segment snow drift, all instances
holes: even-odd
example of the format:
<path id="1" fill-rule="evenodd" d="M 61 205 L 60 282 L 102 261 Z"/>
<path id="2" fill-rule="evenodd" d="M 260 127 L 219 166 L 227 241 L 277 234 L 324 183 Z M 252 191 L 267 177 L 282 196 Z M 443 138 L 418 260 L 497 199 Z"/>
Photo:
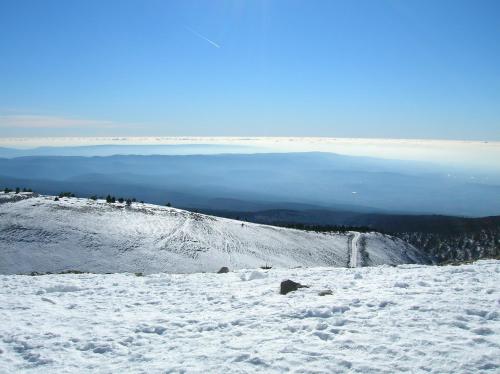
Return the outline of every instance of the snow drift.
<path id="1" fill-rule="evenodd" d="M 489 260 L 461 266 L 430 266 L 414 265 L 367 267 L 357 269 L 329 268 L 242 270 L 225 274 L 156 274 L 139 277 L 129 274 L 79 274 L 39 276 L 5 275 L 0 277 L 0 373 L 7 373 L 252 373 L 464 373 L 498 374 L 500 367 L 500 261 Z M 291 279 L 309 286 L 285 295 L 278 294 L 282 279 Z M 331 290 L 332 295 L 318 296 L 323 290 Z"/>
<path id="2" fill-rule="evenodd" d="M 59 272 L 70 270 L 100 273 L 123 272 L 213 272 L 226 265 L 231 269 L 254 268 L 270 264 L 275 267 L 348 266 L 352 250 L 359 250 L 362 265 L 392 264 L 426 262 L 426 257 L 420 251 L 398 239 L 376 233 L 362 234 L 361 248 L 354 248 L 351 244 L 354 233 L 315 233 L 244 222 L 204 215 L 178 209 L 141 203 L 125 204 L 109 204 L 104 201 L 78 198 L 62 198 L 56 202 L 52 196 L 35 196 L 28 194 L 0 193 L 0 273 L 11 274 L 38 272 Z"/>

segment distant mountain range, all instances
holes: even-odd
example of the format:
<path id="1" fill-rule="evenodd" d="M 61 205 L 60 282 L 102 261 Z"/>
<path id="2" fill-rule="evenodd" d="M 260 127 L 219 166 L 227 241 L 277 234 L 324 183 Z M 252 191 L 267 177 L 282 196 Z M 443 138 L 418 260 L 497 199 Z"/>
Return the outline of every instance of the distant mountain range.
<path id="1" fill-rule="evenodd" d="M 500 228 L 500 216 L 479 217 L 475 218 L 440 215 L 408 215 L 380 213 L 369 213 L 335 210 L 304 209 L 300 210 L 284 209 L 277 209 L 257 211 L 236 211 L 200 209 L 204 213 L 231 218 L 237 218 L 245 221 L 279 225 L 285 225 L 302 224 L 308 226 L 341 226 L 364 227 L 383 232 L 398 233 L 413 231 L 438 234 L 451 235 L 467 232 L 475 232 L 479 230 L 495 230 Z"/>
<path id="2" fill-rule="evenodd" d="M 78 146 L 54 147 L 48 146 L 24 149 L 20 148 L 14 148 L 0 147 L 0 158 L 10 158 L 34 156 L 80 156 L 85 157 L 123 155 L 187 155 L 231 153 L 253 153 L 258 151 L 262 152 L 264 149 L 259 147 L 240 145 L 206 144 L 174 144 L 152 145 L 98 145 Z"/>
<path id="3" fill-rule="evenodd" d="M 26 187 L 45 194 L 58 194 L 66 190 L 82 197 L 114 195 L 162 205 L 169 203 L 173 206 L 220 216 L 267 224 L 318 226 L 324 230 L 331 226 L 350 226 L 390 233 L 421 249 L 437 262 L 460 261 L 499 256 L 500 233 L 500 178 L 495 173 L 483 174 L 479 171 L 445 169 L 428 163 L 345 156 L 329 153 L 230 153 L 244 151 L 241 147 L 229 147 L 194 145 L 184 146 L 101 146 L 54 148 L 40 148 L 32 150 L 0 149 L 0 184 L 0 188 Z M 137 151 L 148 155 L 134 155 Z M 258 149 L 246 148 L 246 152 Z M 206 154 L 221 152 L 225 154 Z"/>
<path id="4" fill-rule="evenodd" d="M 123 155 L 100 157 L 62 156 L 35 156 L 0 159 L 0 187 L 29 187 L 41 193 L 56 194 L 62 191 L 71 191 L 80 196 L 105 196 L 109 194 L 120 195 L 159 204 L 170 202 L 174 205 L 194 209 L 205 209 L 239 211 L 258 211 L 274 209 L 309 210 L 328 210 L 370 213 L 383 213 L 440 214 L 470 216 L 497 215 L 500 211 L 500 186 L 492 176 L 482 176 L 478 172 L 472 180 L 467 173 L 454 170 L 446 170 L 425 163 L 344 156 L 328 153 L 275 153 L 271 154 L 236 154 L 168 156 L 163 155 L 147 156 Z"/>

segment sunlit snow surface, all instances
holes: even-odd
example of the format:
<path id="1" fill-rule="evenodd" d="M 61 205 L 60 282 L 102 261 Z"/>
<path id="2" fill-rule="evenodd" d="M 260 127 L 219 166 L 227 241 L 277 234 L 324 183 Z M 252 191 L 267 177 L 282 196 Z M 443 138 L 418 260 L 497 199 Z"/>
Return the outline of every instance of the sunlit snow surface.
<path id="1" fill-rule="evenodd" d="M 223 266 L 234 268 L 257 268 L 266 264 L 276 267 L 315 266 L 347 266 L 349 259 L 349 233 L 315 233 L 244 222 L 194 213 L 178 209 L 148 204 L 134 203 L 128 208 L 125 203 L 108 204 L 103 200 L 94 201 L 82 198 L 65 198 L 55 201 L 53 196 L 30 197 L 31 194 L 0 193 L 0 274 L 21 274 L 35 272 L 61 272 L 67 270 L 77 270 L 97 273 L 116 272 L 183 272 L 216 271 Z M 420 251 L 398 239 L 375 233 L 367 233 L 365 252 L 370 258 L 365 265 L 381 264 L 420 263 L 425 259 Z"/>
<path id="2" fill-rule="evenodd" d="M 414 265 L 388 266 L 355 269 L 333 268 L 246 270 L 224 274 L 157 274 L 140 277 L 130 274 L 91 275 L 0 276 L 0 372 L 59 373 L 91 372 L 106 373 L 163 373 L 182 372 L 227 373 L 280 372 L 309 373 L 385 373 L 404 372 L 461 373 L 498 373 L 500 369 L 500 261 L 481 261 L 471 265 L 436 267 Z M 287 278 L 312 286 L 283 296 L 278 293 L 280 281 Z M 318 296 L 318 292 L 327 289 L 334 291 L 332 296 Z"/>

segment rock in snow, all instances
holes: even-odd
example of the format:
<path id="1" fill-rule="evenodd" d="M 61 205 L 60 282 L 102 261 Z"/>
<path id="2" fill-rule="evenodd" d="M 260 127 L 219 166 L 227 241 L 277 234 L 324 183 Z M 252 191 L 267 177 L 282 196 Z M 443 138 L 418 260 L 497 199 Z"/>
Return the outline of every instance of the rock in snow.
<path id="1" fill-rule="evenodd" d="M 281 295 L 285 295 L 289 293 L 297 290 L 300 288 L 309 288 L 309 287 L 293 281 L 291 280 L 286 280 L 281 282 L 280 287 L 280 293 Z"/>
<path id="2" fill-rule="evenodd" d="M 364 277 L 353 281 L 354 270 L 343 268 L 272 269 L 266 277 L 251 281 L 242 280 L 241 274 L 249 274 L 248 270 L 237 270 L 223 276 L 212 273 L 182 274 L 156 274 L 137 277 L 133 274 L 75 274 L 38 276 L 0 275 L 0 373 L 221 373 L 400 373 L 498 373 L 500 369 L 500 261 L 490 260 L 456 267 L 415 265 L 370 267 L 355 269 Z M 311 286 L 283 297 L 275 290 L 280 281 L 289 277 Z M 318 291 L 332 289 L 335 297 L 318 297 Z M 397 282 L 405 282 L 409 287 L 396 287 Z M 37 293 L 46 290 L 42 296 Z"/>
<path id="3" fill-rule="evenodd" d="M 326 296 L 331 295 L 334 293 L 330 290 L 323 290 L 319 292 L 318 295 L 321 296 Z"/>
<path id="4" fill-rule="evenodd" d="M 185 273 L 198 272 L 216 272 L 223 263 L 232 269 L 258 268 L 264 264 L 270 264 L 274 267 L 321 266 L 346 266 L 349 261 L 349 239 L 352 234 L 319 233 L 248 223 L 242 226 L 240 221 L 209 216 L 167 207 L 136 203 L 129 207 L 124 203 L 109 204 L 104 201 L 74 198 L 62 198 L 56 202 L 52 196 L 37 196 L 14 202 L 3 191 L 0 195 L 0 274 L 41 273 L 49 272 L 56 273 L 68 270 L 100 273 L 115 272 L 138 272 L 147 274 L 157 272 Z M 427 257 L 420 251 L 398 239 L 375 233 L 363 234 L 365 244 L 363 249 L 368 262 L 361 265 L 416 263 L 427 262 Z"/>

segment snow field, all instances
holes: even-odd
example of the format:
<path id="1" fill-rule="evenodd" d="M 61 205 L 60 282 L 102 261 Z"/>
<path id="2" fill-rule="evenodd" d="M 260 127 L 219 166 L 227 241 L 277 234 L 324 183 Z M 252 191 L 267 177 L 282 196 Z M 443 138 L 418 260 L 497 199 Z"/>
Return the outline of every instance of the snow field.
<path id="1" fill-rule="evenodd" d="M 81 198 L 63 198 L 54 202 L 54 196 L 37 196 L 14 202 L 0 203 L 0 274 L 24 274 L 34 272 L 44 273 L 48 272 L 57 273 L 70 270 L 98 273 L 121 272 L 168 273 L 214 272 L 226 265 L 231 269 L 256 268 L 268 264 L 274 267 L 318 266 L 347 266 L 349 260 L 348 245 L 349 234 L 335 233 L 316 233 L 256 224 L 199 214 L 178 209 L 147 204 L 133 203 L 130 208 L 122 204 L 108 204 L 102 200 L 95 201 Z M 426 260 L 426 256 L 410 245 L 396 239 L 378 234 L 362 234 L 371 239 L 365 250 L 374 260 L 367 264 L 420 262 Z M 13 194 L 2 194 L 4 202 L 14 198 Z"/>
<path id="2" fill-rule="evenodd" d="M 419 265 L 384 266 L 351 269 L 333 268 L 242 270 L 225 274 L 155 274 L 144 276 L 129 274 L 76 274 L 36 276 L 2 275 L 0 279 L 0 372 L 57 373 L 93 372 L 100 373 L 222 373 L 284 372 L 303 373 L 387 373 L 402 372 L 461 373 L 499 373 L 500 366 L 500 261 L 479 261 L 471 265 L 435 267 Z M 310 286 L 284 296 L 279 295 L 279 283 L 285 279 L 291 279 Z M 332 296 L 318 296 L 318 292 L 328 289 L 334 291 Z"/>

